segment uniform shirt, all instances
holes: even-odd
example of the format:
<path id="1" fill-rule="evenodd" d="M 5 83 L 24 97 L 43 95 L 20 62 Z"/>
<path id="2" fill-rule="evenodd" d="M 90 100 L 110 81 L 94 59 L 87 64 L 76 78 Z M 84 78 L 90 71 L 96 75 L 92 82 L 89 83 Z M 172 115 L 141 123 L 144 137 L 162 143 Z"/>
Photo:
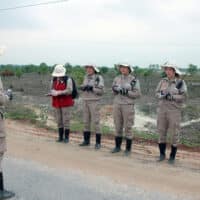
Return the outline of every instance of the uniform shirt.
<path id="1" fill-rule="evenodd" d="M 134 104 L 135 99 L 140 97 L 141 96 L 141 92 L 140 87 L 139 80 L 138 80 L 133 76 L 130 74 L 128 75 L 120 75 L 115 78 L 113 82 L 112 87 L 117 86 L 123 88 L 128 89 L 128 94 L 126 95 L 122 95 L 119 93 L 114 92 L 115 97 L 114 98 L 114 104 Z"/>
<path id="2" fill-rule="evenodd" d="M 103 95 L 104 91 L 104 81 L 102 76 L 97 74 L 92 74 L 94 75 L 85 75 L 83 83 L 81 86 L 82 87 L 86 86 L 87 85 L 91 86 L 93 87 L 93 91 L 83 91 L 82 94 L 82 99 L 85 100 L 100 100 L 102 95 Z"/>
<path id="3" fill-rule="evenodd" d="M 5 101 L 8 101 L 8 97 L 9 96 L 5 95 L 2 82 L 1 79 L 0 77 L 0 111 L 2 107 L 3 109 L 3 105 L 7 102 Z"/>
<path id="4" fill-rule="evenodd" d="M 3 85 L 0 77 L 0 116 L 1 114 L 0 118 L 1 116 L 0 123 L 0 137 L 5 137 L 6 135 L 4 129 L 4 124 L 2 123 L 3 121 L 3 117 L 2 119 L 3 115 L 3 111 L 4 105 L 6 102 L 7 100 L 8 102 L 8 96 L 4 94 Z M 0 151 L 1 153 L 1 149 L 4 147 L 0 147 Z"/>
<path id="5" fill-rule="evenodd" d="M 168 78 L 163 78 L 159 83 L 156 89 L 156 96 L 159 100 L 159 106 L 161 106 L 165 107 L 169 109 L 180 108 L 182 107 L 186 99 L 187 95 L 187 87 L 185 81 L 180 79 L 169 80 Z M 167 99 L 162 97 L 161 92 L 168 93 L 170 93 L 172 96 L 173 97 L 171 101 L 167 100 Z M 177 88 L 181 80 L 182 82 L 182 83 L 180 87 L 181 88 Z"/>

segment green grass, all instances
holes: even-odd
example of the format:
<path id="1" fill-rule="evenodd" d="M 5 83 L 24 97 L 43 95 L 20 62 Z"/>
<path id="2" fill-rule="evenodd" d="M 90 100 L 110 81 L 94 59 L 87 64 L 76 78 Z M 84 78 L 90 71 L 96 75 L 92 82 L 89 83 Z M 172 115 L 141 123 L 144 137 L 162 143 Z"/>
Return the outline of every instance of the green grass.
<path id="1" fill-rule="evenodd" d="M 147 133 L 142 131 L 136 130 L 134 128 L 134 137 L 143 139 L 144 140 L 151 140 L 157 142 L 159 137 L 160 136 L 156 133 Z M 200 142 L 198 141 L 193 141 L 185 138 L 181 138 L 180 140 L 180 144 L 184 145 L 184 146 L 193 148 L 196 147 L 200 147 Z M 167 138 L 168 144 L 170 141 L 170 136 L 168 136 Z"/>
<path id="2" fill-rule="evenodd" d="M 83 127 L 84 127 L 83 123 L 78 121 L 71 121 L 70 126 L 70 130 L 73 132 L 82 132 L 83 131 Z"/>
<path id="3" fill-rule="evenodd" d="M 5 117 L 10 119 L 19 120 L 24 120 L 28 121 L 32 123 L 36 123 L 36 121 L 38 117 L 37 115 L 33 110 L 20 105 L 15 105 L 11 106 L 7 109 L 6 110 Z"/>
<path id="4" fill-rule="evenodd" d="M 137 130 L 132 131 L 134 132 L 134 135 L 135 137 L 147 140 L 153 140 L 157 141 L 158 139 L 158 135 L 155 133 L 149 133 Z"/>
<path id="5" fill-rule="evenodd" d="M 138 140 L 138 139 L 144 141 L 144 142 L 146 141 L 150 141 L 154 143 L 155 141 L 155 144 L 158 140 L 158 134 L 149 132 L 141 131 L 134 128 L 133 131 L 133 137 Z"/>
<path id="6" fill-rule="evenodd" d="M 82 132 L 84 128 L 84 126 L 83 122 L 77 121 L 72 121 L 70 124 L 70 130 L 76 132 Z M 100 128 L 103 135 L 104 133 L 106 136 L 106 134 L 110 135 L 108 134 L 113 134 L 113 131 L 110 127 L 103 125 L 102 124 Z"/>
<path id="7" fill-rule="evenodd" d="M 32 109 L 25 107 L 21 105 L 11 105 L 6 110 L 5 117 L 10 119 L 17 120 L 23 120 L 31 123 L 37 125 L 35 126 L 45 128 L 49 130 L 53 130 L 56 128 L 48 127 L 44 121 L 39 118 L 41 117 L 37 115 Z M 151 140 L 157 142 L 158 140 L 158 135 L 159 134 L 146 132 L 134 129 L 133 128 L 133 133 L 135 138 L 139 138 L 145 140 Z M 72 132 L 82 132 L 84 128 L 84 124 L 81 120 L 75 119 L 77 120 L 71 121 L 70 128 Z M 182 144 L 188 147 L 200 147 L 200 142 L 196 140 L 195 141 L 184 138 L 180 138 L 180 144 Z M 101 125 L 101 131 L 103 135 L 114 135 L 114 130 L 110 127 L 105 125 Z M 171 138 L 168 138 L 168 142 L 169 140 Z"/>
<path id="8" fill-rule="evenodd" d="M 101 125 L 101 128 L 102 134 L 107 135 L 113 135 L 114 134 L 114 130 L 110 127 L 105 125 Z"/>
<path id="9" fill-rule="evenodd" d="M 181 138 L 180 143 L 188 147 L 200 147 L 200 142 L 196 142 L 190 141 L 186 139 L 182 139 Z"/>

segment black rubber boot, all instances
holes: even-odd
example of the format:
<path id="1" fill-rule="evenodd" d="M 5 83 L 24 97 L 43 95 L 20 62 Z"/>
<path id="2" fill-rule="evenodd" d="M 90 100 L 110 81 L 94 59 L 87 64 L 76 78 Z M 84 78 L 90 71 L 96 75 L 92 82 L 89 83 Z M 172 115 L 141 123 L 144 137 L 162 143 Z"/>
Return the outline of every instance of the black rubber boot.
<path id="1" fill-rule="evenodd" d="M 126 139 L 126 148 L 124 154 L 127 156 L 129 156 L 131 152 L 132 143 L 132 139 Z"/>
<path id="2" fill-rule="evenodd" d="M 102 134 L 98 133 L 96 135 L 96 140 L 95 149 L 100 149 L 101 147 L 101 135 Z"/>
<path id="3" fill-rule="evenodd" d="M 4 190 L 3 178 L 3 174 L 4 173 L 0 172 L 0 189 L 1 191 Z"/>
<path id="4" fill-rule="evenodd" d="M 64 142 L 67 143 L 69 142 L 69 136 L 70 130 L 69 129 L 65 129 L 65 137 Z"/>
<path id="5" fill-rule="evenodd" d="M 160 156 L 158 160 L 158 162 L 164 161 L 166 157 L 165 150 L 166 152 L 166 143 L 159 143 L 159 146 Z"/>
<path id="6" fill-rule="evenodd" d="M 90 141 L 91 133 L 88 131 L 86 135 L 86 141 L 87 145 L 90 145 Z"/>
<path id="7" fill-rule="evenodd" d="M 117 153 L 121 151 L 122 137 L 117 137 L 119 136 L 115 137 L 115 148 L 110 152 L 113 153 Z"/>
<path id="8" fill-rule="evenodd" d="M 170 157 L 168 161 L 169 164 L 174 164 L 177 151 L 177 147 L 176 147 L 172 145 L 171 146 L 171 150 Z"/>
<path id="9" fill-rule="evenodd" d="M 58 138 L 57 142 L 62 142 L 63 140 L 64 128 L 58 128 Z"/>
<path id="10" fill-rule="evenodd" d="M 0 172 L 0 200 L 2 200 L 14 197 L 16 195 L 14 193 L 10 191 L 4 190 L 3 178 L 3 174 L 4 173 Z"/>
<path id="11" fill-rule="evenodd" d="M 90 137 L 91 133 L 89 131 L 85 131 L 83 132 L 84 140 L 79 146 L 89 146 L 90 144 Z"/>

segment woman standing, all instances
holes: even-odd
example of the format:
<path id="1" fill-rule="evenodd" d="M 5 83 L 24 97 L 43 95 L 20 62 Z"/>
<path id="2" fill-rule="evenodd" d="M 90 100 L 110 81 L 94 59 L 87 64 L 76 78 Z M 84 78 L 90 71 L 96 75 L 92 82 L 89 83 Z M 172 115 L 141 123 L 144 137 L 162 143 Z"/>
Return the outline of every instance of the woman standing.
<path id="1" fill-rule="evenodd" d="M 133 73 L 133 68 L 128 64 L 117 64 L 116 66 L 120 73 L 120 75 L 116 77 L 115 78 L 112 85 L 112 89 L 114 94 L 114 100 L 113 113 L 115 129 L 116 133 L 115 140 L 115 147 L 112 151 L 112 153 L 116 153 L 121 151 L 121 147 L 123 136 L 123 128 L 124 128 L 126 140 L 126 146 L 125 155 L 129 155 L 131 152 L 133 134 L 132 131 L 132 127 L 134 123 L 134 107 L 135 99 L 136 99 L 141 96 L 139 80 L 134 77 L 131 73 L 132 71 Z"/>
<path id="2" fill-rule="evenodd" d="M 159 101 L 158 107 L 157 124 L 157 128 L 159 135 L 159 139 L 158 144 L 159 146 L 160 156 L 158 161 L 164 161 L 166 156 L 165 152 L 166 150 L 167 136 L 168 132 L 171 137 L 170 141 L 171 145 L 171 151 L 170 156 L 168 161 L 171 165 L 174 163 L 177 151 L 177 147 L 179 140 L 180 127 L 181 117 L 181 109 L 187 95 L 187 88 L 185 82 L 180 78 L 181 72 L 177 69 L 176 65 L 167 62 L 161 66 L 167 76 L 161 80 L 158 85 L 156 89 L 156 96 Z"/>
<path id="3" fill-rule="evenodd" d="M 103 96 L 104 88 L 104 82 L 103 77 L 99 74 L 99 70 L 96 66 L 92 65 L 85 65 L 86 74 L 84 78 L 83 84 L 81 85 L 83 104 L 83 112 L 84 130 L 83 135 L 84 139 L 80 146 L 87 146 L 90 144 L 90 140 L 91 132 L 92 131 L 96 133 L 96 140 L 95 149 L 100 149 L 101 147 L 101 141 L 100 120 L 100 101 L 102 94 Z"/>
<path id="4" fill-rule="evenodd" d="M 52 97 L 52 105 L 55 109 L 57 123 L 58 129 L 58 138 L 57 142 L 61 142 L 63 141 L 68 144 L 69 140 L 70 126 L 71 108 L 74 104 L 74 101 L 72 97 L 72 91 L 73 87 L 71 78 L 66 76 L 66 70 L 64 66 L 59 64 L 60 65 L 56 65 L 52 74 L 53 79 L 51 85 L 51 90 L 50 94 Z"/>

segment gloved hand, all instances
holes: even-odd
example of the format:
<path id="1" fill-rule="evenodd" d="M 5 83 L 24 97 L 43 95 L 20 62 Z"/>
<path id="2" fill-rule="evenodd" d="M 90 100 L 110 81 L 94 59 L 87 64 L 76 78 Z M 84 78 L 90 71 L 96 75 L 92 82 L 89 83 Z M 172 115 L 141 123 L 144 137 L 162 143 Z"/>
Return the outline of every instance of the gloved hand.
<path id="1" fill-rule="evenodd" d="M 93 91 L 93 86 L 87 85 L 84 85 L 80 86 L 80 89 L 83 91 L 89 91 L 87 92 L 92 91 Z"/>
<path id="2" fill-rule="evenodd" d="M 88 91 L 93 91 L 93 86 L 89 85 L 87 85 L 86 88 L 87 91 L 90 92 Z"/>
<path id="3" fill-rule="evenodd" d="M 122 89 L 121 86 L 117 85 L 113 85 L 112 90 L 117 93 L 119 93 L 121 90 Z"/>
<path id="4" fill-rule="evenodd" d="M 125 96 L 126 95 L 128 94 L 128 89 L 124 88 L 123 87 L 120 91 L 120 94 Z"/>
<path id="5" fill-rule="evenodd" d="M 162 90 L 160 93 L 159 98 L 160 99 L 165 99 L 167 94 L 169 93 L 166 93 L 166 92 Z"/>
<path id="6" fill-rule="evenodd" d="M 166 100 L 172 101 L 173 99 L 173 95 L 171 93 L 167 93 L 166 98 Z"/>
<path id="7" fill-rule="evenodd" d="M 6 95 L 7 95 L 9 100 L 12 100 L 13 98 L 13 94 L 11 89 L 9 89 L 6 91 Z"/>
<path id="8" fill-rule="evenodd" d="M 130 84 L 132 88 L 134 88 L 136 84 L 136 80 L 132 80 Z"/>

